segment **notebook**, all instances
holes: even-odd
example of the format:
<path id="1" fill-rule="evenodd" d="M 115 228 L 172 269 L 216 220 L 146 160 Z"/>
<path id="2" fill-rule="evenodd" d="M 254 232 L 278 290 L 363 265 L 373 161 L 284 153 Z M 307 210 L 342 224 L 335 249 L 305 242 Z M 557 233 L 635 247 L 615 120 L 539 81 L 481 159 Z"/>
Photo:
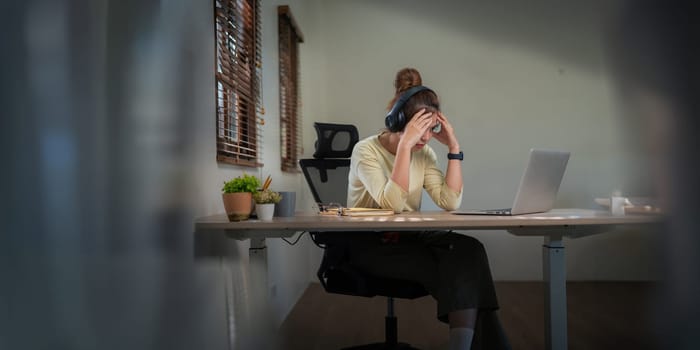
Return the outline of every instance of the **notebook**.
<path id="1" fill-rule="evenodd" d="M 522 177 L 513 203 L 511 208 L 480 210 L 461 210 L 453 211 L 452 214 L 463 215 L 515 215 L 544 212 L 548 211 L 552 209 L 569 159 L 570 153 L 565 151 L 547 150 L 539 149 L 531 149 L 528 162 Z"/>

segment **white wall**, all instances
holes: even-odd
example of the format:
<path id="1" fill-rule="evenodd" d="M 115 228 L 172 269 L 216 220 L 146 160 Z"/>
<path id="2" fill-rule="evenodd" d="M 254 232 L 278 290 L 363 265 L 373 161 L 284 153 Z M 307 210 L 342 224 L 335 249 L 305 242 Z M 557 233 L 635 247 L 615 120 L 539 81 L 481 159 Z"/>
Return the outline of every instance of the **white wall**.
<path id="1" fill-rule="evenodd" d="M 309 155 L 315 138 L 311 125 L 313 121 L 353 123 L 358 126 L 361 136 L 369 136 L 382 128 L 386 105 L 394 93 L 392 83 L 397 70 L 407 66 L 416 67 L 422 74 L 425 83 L 440 94 L 443 110 L 454 125 L 465 153 L 463 208 L 505 207 L 511 204 L 530 147 L 566 149 L 573 152 L 555 206 L 595 208 L 593 197 L 608 196 L 615 188 L 634 195 L 648 195 L 649 180 L 644 167 L 644 156 L 625 134 L 617 112 L 614 81 L 605 66 L 604 27 L 615 5 L 604 1 L 583 2 L 501 1 L 483 3 L 474 1 L 358 0 L 353 1 L 325 1 L 320 4 L 320 43 L 323 62 L 313 73 L 323 90 L 303 90 L 304 102 L 324 100 L 312 114 L 306 113 L 305 144 Z M 654 238 L 651 232 L 630 231 L 566 241 L 568 257 L 568 277 L 574 280 L 644 280 L 659 277 L 653 252 Z M 488 249 L 494 277 L 499 280 L 535 280 L 541 278 L 540 238 L 516 238 L 498 231 L 469 233 L 483 241 Z M 440 153 L 445 148 L 432 140 L 433 147 Z M 423 209 L 435 208 L 426 197 Z M 310 40 L 306 45 L 318 45 Z"/>

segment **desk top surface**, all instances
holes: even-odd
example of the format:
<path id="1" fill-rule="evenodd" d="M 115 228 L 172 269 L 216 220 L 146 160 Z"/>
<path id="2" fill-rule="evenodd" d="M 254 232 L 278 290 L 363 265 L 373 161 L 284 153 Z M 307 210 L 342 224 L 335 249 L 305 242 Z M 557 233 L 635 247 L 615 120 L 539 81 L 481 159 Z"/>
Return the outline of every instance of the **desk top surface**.
<path id="1" fill-rule="evenodd" d="M 276 217 L 271 221 L 250 220 L 230 222 L 225 214 L 219 214 L 197 218 L 195 222 L 195 230 L 255 231 L 273 230 L 278 231 L 378 231 L 445 230 L 490 229 L 540 228 L 551 227 L 624 225 L 657 223 L 663 221 L 660 215 L 636 215 L 612 216 L 609 212 L 584 209 L 555 209 L 550 212 L 512 216 L 456 215 L 444 211 L 422 212 L 409 212 L 386 216 L 350 217 L 330 216 L 299 212 L 293 217 Z"/>

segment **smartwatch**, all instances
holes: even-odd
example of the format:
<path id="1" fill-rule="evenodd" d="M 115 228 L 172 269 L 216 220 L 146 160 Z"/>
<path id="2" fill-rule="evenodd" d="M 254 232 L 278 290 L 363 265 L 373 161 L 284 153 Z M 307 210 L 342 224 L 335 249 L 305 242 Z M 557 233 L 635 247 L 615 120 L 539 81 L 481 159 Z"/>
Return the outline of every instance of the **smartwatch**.
<path id="1" fill-rule="evenodd" d="M 461 151 L 458 153 L 448 153 L 447 156 L 448 160 L 458 160 L 462 161 L 463 159 L 463 152 Z"/>

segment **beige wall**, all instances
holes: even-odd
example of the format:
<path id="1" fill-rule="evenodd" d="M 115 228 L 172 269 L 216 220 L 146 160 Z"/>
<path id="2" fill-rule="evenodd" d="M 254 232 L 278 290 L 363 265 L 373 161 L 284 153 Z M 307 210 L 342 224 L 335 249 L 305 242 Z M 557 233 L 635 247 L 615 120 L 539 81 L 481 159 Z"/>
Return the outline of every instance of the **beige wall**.
<path id="1" fill-rule="evenodd" d="M 648 195 L 648 183 L 642 155 L 624 134 L 625 126 L 618 117 L 614 83 L 605 65 L 604 26 L 614 6 L 602 1 L 570 3 L 503 1 L 484 3 L 453 1 L 326 1 L 317 3 L 319 33 L 305 32 L 309 37 L 303 48 L 314 48 L 313 53 L 303 57 L 303 82 L 313 81 L 319 89 L 304 84 L 306 154 L 311 155 L 314 141 L 313 121 L 354 123 L 363 137 L 375 133 L 382 127 L 386 104 L 393 94 L 393 78 L 398 69 L 409 65 L 421 71 L 425 84 L 435 89 L 441 97 L 443 110 L 453 123 L 465 154 L 463 166 L 464 192 L 463 208 L 510 206 L 530 147 L 566 149 L 573 153 L 556 204 L 560 207 L 596 208 L 593 197 L 608 196 L 615 188 L 629 194 Z M 652 233 L 631 231 L 567 241 L 569 278 L 577 280 L 608 279 L 652 279 L 657 277 Z M 487 245 L 495 278 L 501 280 L 535 280 L 541 278 L 540 238 L 514 238 L 504 232 L 472 232 Z M 424 198 L 424 209 L 436 208 L 429 199 Z M 432 146 L 439 152 L 445 152 L 445 148 L 432 140 Z"/>

